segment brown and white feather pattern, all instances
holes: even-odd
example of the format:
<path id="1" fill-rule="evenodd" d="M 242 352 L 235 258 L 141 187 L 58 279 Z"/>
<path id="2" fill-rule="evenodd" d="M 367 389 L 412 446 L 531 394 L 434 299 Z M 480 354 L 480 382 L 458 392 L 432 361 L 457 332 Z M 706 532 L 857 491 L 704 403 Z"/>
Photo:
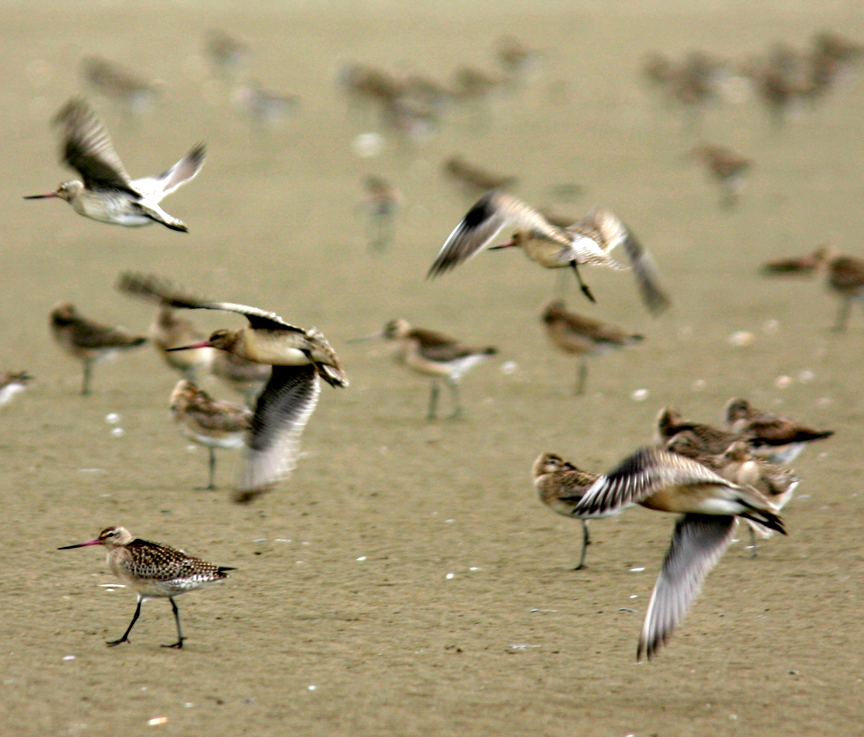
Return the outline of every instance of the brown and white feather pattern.
<path id="1" fill-rule="evenodd" d="M 108 554 L 112 556 L 112 569 L 119 578 L 132 582 L 134 587 L 144 589 L 140 592 L 146 596 L 148 588 L 152 587 L 162 591 L 162 596 L 174 596 L 226 578 L 229 568 L 219 566 L 188 555 L 172 547 L 136 538 L 124 546 L 116 548 Z"/>
<path id="2" fill-rule="evenodd" d="M 317 403 L 320 391 L 320 384 L 315 366 L 274 366 L 271 378 L 258 400 L 247 441 L 247 446 L 234 501 L 248 502 L 269 490 L 296 466 L 302 432 Z"/>
<path id="3" fill-rule="evenodd" d="M 645 654 L 649 661 L 661 646 L 665 644 L 683 619 L 697 595 L 707 575 L 721 557 L 732 540 L 738 521 L 735 516 L 710 515 L 687 513 L 676 524 L 670 548 L 665 558 L 651 597 L 637 648 L 637 661 Z"/>
<path id="4" fill-rule="evenodd" d="M 675 453 L 655 448 L 643 448 L 624 460 L 616 469 L 600 477 L 587 491 L 573 513 L 587 517 L 599 516 L 640 503 L 656 492 L 667 488 L 715 485 L 735 489 L 740 488 L 698 462 Z"/>

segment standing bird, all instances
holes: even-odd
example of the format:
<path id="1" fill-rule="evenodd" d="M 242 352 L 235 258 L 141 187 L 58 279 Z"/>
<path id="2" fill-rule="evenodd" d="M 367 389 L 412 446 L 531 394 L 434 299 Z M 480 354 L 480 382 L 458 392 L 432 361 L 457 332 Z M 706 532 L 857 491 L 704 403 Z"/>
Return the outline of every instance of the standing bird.
<path id="1" fill-rule="evenodd" d="M 147 109 L 158 94 L 158 86 L 148 81 L 112 62 L 96 57 L 88 57 L 82 63 L 84 78 L 96 91 L 123 104 L 130 113 L 140 113 Z"/>
<path id="2" fill-rule="evenodd" d="M 319 376 L 333 387 L 348 387 L 348 380 L 334 351 L 322 333 L 313 328 L 307 330 L 291 325 L 275 314 L 254 307 L 224 302 L 209 302 L 177 295 L 171 302 L 173 307 L 218 310 L 244 315 L 249 322 L 249 326 L 236 330 L 217 329 L 207 340 L 170 350 L 175 351 L 211 347 L 237 355 L 247 360 L 272 366 L 272 374 L 263 392 L 258 398 L 246 442 L 246 450 L 234 499 L 237 503 L 247 503 L 270 490 L 296 466 L 300 436 L 317 403 L 320 390 Z"/>
<path id="3" fill-rule="evenodd" d="M 745 398 L 731 398 L 725 407 L 724 417 L 726 426 L 731 431 L 747 437 L 751 449 L 755 455 L 766 458 L 772 463 L 788 463 L 798 456 L 808 443 L 830 437 L 835 433 L 830 430 L 819 430 L 803 424 L 793 419 L 756 409 Z"/>
<path id="4" fill-rule="evenodd" d="M 692 442 L 697 451 L 711 454 L 717 454 L 722 453 L 733 443 L 743 438 L 737 433 L 730 432 L 705 424 L 684 420 L 680 413 L 671 407 L 666 407 L 660 411 L 655 424 L 655 440 L 659 446 L 666 446 L 669 440 L 681 432 L 689 432 L 692 437 Z"/>
<path id="5" fill-rule="evenodd" d="M 676 524 L 672 540 L 649 603 L 637 650 L 637 661 L 645 654 L 649 660 L 668 640 L 688 611 L 704 580 L 730 543 L 740 516 L 785 534 L 782 521 L 777 515 L 777 508 L 759 491 L 732 483 L 705 466 L 689 458 L 665 450 L 645 448 L 628 457 L 614 470 L 600 477 L 586 492 L 573 511 L 574 516 L 589 517 L 607 515 L 635 504 L 659 511 L 684 514 Z"/>
<path id="6" fill-rule="evenodd" d="M 737 203 L 739 195 L 745 184 L 746 175 L 753 165 L 753 161 L 743 157 L 724 147 L 710 144 L 701 144 L 692 149 L 690 155 L 702 160 L 706 167 L 710 176 L 717 182 L 721 189 L 721 204 L 725 207 L 732 207 Z"/>
<path id="7" fill-rule="evenodd" d="M 553 225 L 535 209 L 507 193 L 494 190 L 481 197 L 445 241 L 428 273 L 429 278 L 437 276 L 468 260 L 487 247 L 494 250 L 510 247 L 521 247 L 529 258 L 546 268 L 572 268 L 583 292 L 591 302 L 596 300 L 583 282 L 578 268 L 580 264 L 600 265 L 615 269 L 628 268 L 614 261 L 609 254 L 617 245 L 622 244 L 633 268 L 642 299 L 651 313 L 657 315 L 667 308 L 671 302 L 659 283 L 659 275 L 650 256 L 637 241 L 621 220 L 605 208 L 595 208 L 579 221 L 563 229 Z M 497 246 L 489 246 L 504 227 L 516 228 L 510 241 Z"/>
<path id="8" fill-rule="evenodd" d="M 182 434 L 188 439 L 209 449 L 209 476 L 208 485 L 201 490 L 215 490 L 216 448 L 233 449 L 242 447 L 245 443 L 246 434 L 250 430 L 253 413 L 247 407 L 224 401 L 217 401 L 191 381 L 183 379 L 176 386 L 171 396 L 170 407 L 174 421 L 180 425 Z"/>
<path id="9" fill-rule="evenodd" d="M 642 335 L 628 333 L 621 329 L 603 322 L 568 311 L 563 300 L 553 299 L 546 305 L 541 318 L 551 342 L 563 351 L 580 357 L 575 394 L 580 396 L 583 392 L 588 370 L 584 356 L 595 355 L 638 342 L 644 339 Z"/>
<path id="10" fill-rule="evenodd" d="M 393 184 L 381 176 L 369 175 L 364 179 L 363 186 L 364 190 L 363 203 L 368 213 L 369 219 L 369 235 L 368 250 L 373 251 L 383 251 L 393 239 L 393 222 L 396 212 L 402 201 L 401 193 Z"/>
<path id="11" fill-rule="evenodd" d="M 97 363 L 111 359 L 119 352 L 136 348 L 147 342 L 148 338 L 144 336 L 134 336 L 121 327 L 108 327 L 87 319 L 80 315 L 74 305 L 68 302 L 59 302 L 53 309 L 50 316 L 50 324 L 53 335 L 58 344 L 72 356 L 81 360 L 84 367 L 81 395 L 90 395 L 92 366 Z"/>
<path id="12" fill-rule="evenodd" d="M 182 346 L 204 338 L 191 321 L 178 316 L 170 303 L 174 291 L 169 283 L 156 277 L 128 273 L 122 275 L 116 285 L 120 291 L 158 304 L 157 316 L 150 328 L 150 334 L 153 345 L 167 364 L 191 381 L 195 381 L 200 371 L 207 369 L 212 361 L 214 352 L 213 348 L 204 348 L 179 352 L 170 352 L 171 348 Z"/>
<path id="13" fill-rule="evenodd" d="M 596 482 L 600 474 L 584 471 L 555 454 L 546 452 L 540 455 L 533 464 L 534 487 L 541 501 L 549 508 L 561 515 L 573 519 L 578 519 L 582 522 L 583 538 L 579 562 L 574 571 L 584 568 L 587 547 L 591 542 L 586 518 L 574 515 L 574 510 L 583 497 L 587 489 Z"/>
<path id="14" fill-rule="evenodd" d="M 62 183 L 54 193 L 28 196 L 24 199 L 60 198 L 68 202 L 78 214 L 102 222 L 130 227 L 138 227 L 158 222 L 173 230 L 187 232 L 188 228 L 184 223 L 165 212 L 158 204 L 163 198 L 196 176 L 203 165 L 206 153 L 204 145 L 199 143 L 182 159 L 169 169 L 158 176 L 131 180 L 117 154 L 105 129 L 85 100 L 76 97 L 71 99 L 58 113 L 54 122 L 63 128 L 62 161 L 81 175 L 82 181 L 73 180 Z"/>
<path id="15" fill-rule="evenodd" d="M 217 378 L 230 388 L 243 396 L 246 406 L 254 410 L 258 398 L 264 390 L 272 375 L 272 366 L 247 360 L 236 354 L 223 351 L 216 351 L 209 366 L 211 374 Z"/>
<path id="16" fill-rule="evenodd" d="M 458 388 L 458 383 L 464 373 L 498 352 L 497 348 L 490 346 L 481 348 L 467 345 L 445 334 L 435 331 L 413 327 L 404 319 L 394 319 L 387 323 L 382 332 L 367 337 L 368 339 L 381 338 L 395 341 L 398 346 L 398 359 L 411 369 L 419 373 L 433 377 L 427 416 L 430 421 L 436 419 L 436 414 L 439 391 L 438 378 L 442 379 L 452 392 L 453 410 L 449 418 L 455 418 L 461 415 L 461 406 Z"/>
<path id="17" fill-rule="evenodd" d="M 815 254 L 819 262 L 818 269 L 826 280 L 828 287 L 840 297 L 841 303 L 834 329 L 838 332 L 845 330 L 853 300 L 861 302 L 864 298 L 864 260 L 856 257 L 838 253 L 835 248 L 830 246 L 819 249 Z"/>
<path id="18" fill-rule="evenodd" d="M 33 377 L 25 371 L 16 372 L 10 371 L 0 373 L 0 407 L 10 401 L 12 397 L 24 390 Z"/>
<path id="19" fill-rule="evenodd" d="M 106 642 L 109 648 L 128 641 L 128 636 L 140 615 L 142 603 L 149 599 L 167 597 L 171 603 L 179 636 L 177 642 L 162 647 L 182 649 L 185 638 L 182 633 L 178 608 L 175 601 L 176 596 L 213 583 L 217 583 L 227 578 L 227 572 L 236 569 L 229 567 L 217 566 L 186 554 L 174 548 L 133 537 L 126 528 L 117 526 L 104 529 L 97 538 L 57 549 L 62 550 L 103 544 L 107 549 L 107 560 L 112 574 L 137 591 L 137 607 L 132 620 L 124 634 L 118 639 Z"/>

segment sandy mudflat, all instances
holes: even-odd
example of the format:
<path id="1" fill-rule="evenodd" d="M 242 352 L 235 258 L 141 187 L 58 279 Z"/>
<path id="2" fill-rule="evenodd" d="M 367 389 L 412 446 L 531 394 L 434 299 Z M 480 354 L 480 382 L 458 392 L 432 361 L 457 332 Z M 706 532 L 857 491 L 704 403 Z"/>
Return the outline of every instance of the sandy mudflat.
<path id="1" fill-rule="evenodd" d="M 855 3 L 676 3 L 534 3 L 499 3 L 285 3 L 275 12 L 268 3 L 4 3 L 1 9 L 2 264 L 0 368 L 26 368 L 38 377 L 31 390 L 0 410 L 3 455 L 0 601 L 0 732 L 11 735 L 543 735 L 558 736 L 850 735 L 861 733 L 864 714 L 862 615 L 862 356 L 864 317 L 856 310 L 845 336 L 828 332 L 837 304 L 816 280 L 763 281 L 756 270 L 765 259 L 809 250 L 827 240 L 862 256 L 864 80 L 849 80 L 816 112 L 804 111 L 777 135 L 753 98 L 707 111 L 701 137 L 733 146 L 758 162 L 738 210 L 724 212 L 703 172 L 683 156 L 699 137 L 640 85 L 641 54 L 655 48 L 677 56 L 694 47 L 741 59 L 781 40 L 801 47 L 821 27 L 864 40 L 864 15 Z M 193 491 L 205 480 L 206 450 L 190 449 L 170 422 L 167 400 L 176 379 L 149 349 L 96 368 L 94 396 L 78 397 L 79 366 L 59 352 L 47 333 L 47 313 L 58 299 L 74 300 L 85 315 L 145 331 L 153 310 L 114 291 L 117 274 L 128 269 L 160 273 L 205 295 L 271 308 L 295 324 L 322 328 L 340 354 L 353 384 L 345 391 L 326 388 L 303 438 L 305 456 L 289 482 L 251 508 L 231 506 L 226 492 Z M 671 532 L 672 518 L 640 509 L 594 524 L 587 571 L 574 572 L 580 526 L 542 508 L 529 485 L 530 462 L 543 450 L 553 450 L 589 469 L 602 470 L 650 439 L 653 416 L 669 402 L 697 420 L 717 421 L 724 402 L 736 393 L 837 431 L 836 438 L 810 449 L 796 464 L 802 483 L 784 515 L 790 535 L 766 541 L 756 561 L 736 542 L 713 571 L 689 618 L 655 661 L 637 666 L 634 654 L 642 617 Z M 440 174 L 440 163 L 455 152 L 520 179 L 519 196 L 578 216 L 599 202 L 620 213 L 652 251 L 666 275 L 676 306 L 657 321 L 646 316 L 628 275 L 585 270 L 599 303 L 590 307 L 569 285 L 571 306 L 647 335 L 643 345 L 592 362 L 586 397 L 569 396 L 576 367 L 548 347 L 535 315 L 557 282 L 513 252 L 490 253 L 431 284 L 423 279 L 434 253 L 471 202 Z M 108 99 L 93 99 L 134 177 L 157 172 L 204 138 L 211 154 L 202 175 L 164 204 L 192 230 L 186 236 L 157 227 L 130 231 L 84 220 L 58 201 L 23 202 L 20 195 L 47 191 L 65 178 L 47 120 L 69 95 L 81 90 L 77 64 L 95 52 L 165 81 L 162 103 L 136 125 Z M 349 110 L 333 79 L 342 61 L 357 60 L 444 79 L 462 62 L 492 68 L 494 40 L 511 32 L 548 51 L 538 77 L 481 112 L 453 110 L 437 134 L 422 143 L 401 143 L 384 129 L 387 147 L 377 159 L 356 158 L 350 142 L 377 127 L 373 116 Z M 99 550 L 54 551 L 115 524 L 237 570 L 226 584 L 179 599 L 188 640 L 182 652 L 159 648 L 175 635 L 168 602 L 148 602 L 128 645 L 108 650 L 103 641 L 120 636 L 135 608 L 132 592 L 98 586 L 112 581 Z M 345 343 L 398 316 L 502 351 L 463 381 L 464 420 L 426 424 L 427 381 L 391 363 L 386 345 Z M 200 66 L 202 32 L 221 27 L 248 39 L 257 55 L 247 70 L 265 86 L 301 96 L 299 115 L 283 128 L 259 136 Z M 366 251 L 359 182 L 366 173 L 382 173 L 400 186 L 405 200 L 390 250 L 375 256 Z M 571 182 L 587 189 L 572 203 L 551 199 L 549 187 Z M 195 315 L 203 329 L 242 324 L 230 315 Z M 223 452 L 218 477 L 228 487 L 237 457 Z M 736 330 L 754 334 L 747 348 L 728 343 Z M 119 413 L 123 437 L 113 437 L 107 414 Z"/>

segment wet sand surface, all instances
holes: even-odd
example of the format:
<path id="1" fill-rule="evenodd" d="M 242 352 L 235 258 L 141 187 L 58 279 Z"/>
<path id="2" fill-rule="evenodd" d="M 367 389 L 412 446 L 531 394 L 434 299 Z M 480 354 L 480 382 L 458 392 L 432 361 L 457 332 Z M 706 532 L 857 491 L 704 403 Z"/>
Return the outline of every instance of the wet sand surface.
<path id="1" fill-rule="evenodd" d="M 862 730 L 862 428 L 861 359 L 864 319 L 856 308 L 846 335 L 829 332 L 838 304 L 817 279 L 763 280 L 758 264 L 828 242 L 862 256 L 863 80 L 849 79 L 815 111 L 803 110 L 778 134 L 755 98 L 710 108 L 698 132 L 644 89 L 637 74 L 643 53 L 656 48 L 676 57 L 696 47 L 739 59 L 781 40 L 802 47 L 822 27 L 864 39 L 864 16 L 854 3 L 775 5 L 757 10 L 749 3 L 676 4 L 522 3 L 286 5 L 276 12 L 267 3 L 3 4 L 2 73 L 2 369 L 28 369 L 38 381 L 0 411 L 3 425 L 0 731 L 18 735 L 285 735 L 852 735 Z M 51 341 L 46 318 L 56 300 L 72 300 L 87 317 L 146 332 L 154 309 L 117 293 L 112 285 L 124 269 L 162 274 L 200 294 L 272 309 L 291 322 L 322 329 L 341 356 L 352 383 L 345 391 L 327 387 L 303 437 L 304 456 L 290 480 L 250 508 L 228 503 L 237 454 L 220 452 L 219 492 L 195 491 L 206 479 L 206 449 L 189 447 L 169 418 L 168 398 L 177 378 L 149 348 L 96 367 L 93 397 L 78 396 L 80 368 Z M 653 417 L 667 403 L 698 420 L 717 422 L 726 399 L 738 395 L 838 432 L 795 462 L 802 484 L 783 514 L 790 535 L 769 539 L 751 560 L 743 531 L 711 574 L 685 623 L 652 663 L 635 664 L 636 641 L 675 519 L 641 509 L 593 524 L 587 569 L 575 572 L 580 526 L 541 507 L 530 484 L 530 463 L 544 449 L 602 471 L 651 439 Z M 665 275 L 675 306 L 657 321 L 644 312 L 628 274 L 584 269 L 599 304 L 590 306 L 565 278 L 569 307 L 646 335 L 639 346 L 591 361 L 586 396 L 571 397 L 576 363 L 549 348 L 536 315 L 560 283 L 515 252 L 486 253 L 433 283 L 423 277 L 439 246 L 473 201 L 441 174 L 441 162 L 456 153 L 519 179 L 518 196 L 578 216 L 600 202 L 621 214 L 654 255 Z M 203 138 L 210 155 L 201 176 L 165 201 L 165 209 L 189 224 L 188 236 L 161 228 L 123 229 L 85 220 L 58 201 L 24 202 L 20 196 L 50 190 L 66 178 L 48 120 L 70 95 L 81 90 L 79 61 L 96 53 L 166 82 L 161 102 L 137 122 L 127 121 L 113 102 L 90 95 L 133 177 L 159 172 Z M 417 69 L 443 81 L 461 63 L 492 69 L 494 41 L 509 32 L 547 51 L 537 75 L 482 110 L 454 109 L 427 141 L 401 141 L 363 109 L 351 111 L 333 79 L 341 63 L 359 60 L 398 72 Z M 100 586 L 113 581 L 100 550 L 55 551 L 111 524 L 237 570 L 225 584 L 178 599 L 188 641 L 182 651 L 161 649 L 175 634 L 168 601 L 148 601 L 128 645 L 108 650 L 135 611 L 132 591 Z M 500 355 L 464 378 L 462 420 L 424 422 L 429 381 L 394 364 L 384 343 L 346 343 L 395 317 L 500 349 Z M 249 40 L 255 54 L 245 72 L 267 88 L 301 96 L 298 115 L 274 131 L 254 131 L 200 60 L 204 30 L 219 27 Z M 700 139 L 727 144 L 757 161 L 738 209 L 721 210 L 715 187 L 685 153 Z M 391 178 L 405 196 L 392 244 L 383 253 L 368 252 L 360 182 L 370 172 Z M 355 136 L 376 130 L 385 136 L 385 150 L 372 159 L 352 153 Z M 203 330 L 243 324 L 235 315 L 194 314 Z M 586 190 L 573 201 L 554 200 L 549 188 L 573 182 Z M 736 330 L 753 334 L 749 346 L 729 343 Z"/>

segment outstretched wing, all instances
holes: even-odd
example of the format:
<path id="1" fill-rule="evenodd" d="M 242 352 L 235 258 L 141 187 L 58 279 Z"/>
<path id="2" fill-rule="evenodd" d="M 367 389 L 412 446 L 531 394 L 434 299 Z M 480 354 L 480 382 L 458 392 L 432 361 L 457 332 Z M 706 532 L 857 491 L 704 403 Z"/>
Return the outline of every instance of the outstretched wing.
<path id="1" fill-rule="evenodd" d="M 663 489 L 682 486 L 693 486 L 713 484 L 735 489 L 741 488 L 728 481 L 698 462 L 680 455 L 656 448 L 643 448 L 626 459 L 614 470 L 600 477 L 586 492 L 583 498 L 574 510 L 574 516 L 587 517 L 601 516 L 643 501 L 653 494 Z"/>
<path id="2" fill-rule="evenodd" d="M 95 190 L 117 190 L 136 195 L 140 194 L 134 189 L 104 127 L 86 101 L 79 97 L 73 97 L 56 115 L 54 122 L 63 128 L 62 160 L 69 166 L 78 171 L 86 187 Z"/>
<path id="3" fill-rule="evenodd" d="M 737 524 L 737 518 L 733 516 L 686 514 L 676 524 L 671 543 L 651 597 L 637 648 L 637 661 L 645 654 L 649 661 L 659 648 L 666 642 L 685 616 L 698 593 L 708 573 L 715 565 L 730 543 Z"/>
<path id="4" fill-rule="evenodd" d="M 144 196 L 157 202 L 196 176 L 203 166 L 206 156 L 206 146 L 202 143 L 198 143 L 190 152 L 170 168 L 158 176 L 138 179 L 131 182 L 133 188 Z"/>
<path id="5" fill-rule="evenodd" d="M 430 279 L 451 269 L 474 256 L 491 243 L 500 230 L 509 225 L 513 225 L 518 229 L 531 230 L 539 235 L 559 242 L 564 246 L 570 246 L 570 240 L 563 231 L 549 223 L 539 212 L 517 198 L 499 191 L 492 191 L 480 198 L 448 237 L 437 256 L 427 275 Z"/>
<path id="6" fill-rule="evenodd" d="M 274 366 L 270 380 L 258 400 L 247 440 L 247 446 L 234 499 L 238 502 L 245 503 L 268 491 L 296 466 L 302 432 L 317 403 L 320 390 L 320 383 L 314 365 L 299 366 Z"/>

